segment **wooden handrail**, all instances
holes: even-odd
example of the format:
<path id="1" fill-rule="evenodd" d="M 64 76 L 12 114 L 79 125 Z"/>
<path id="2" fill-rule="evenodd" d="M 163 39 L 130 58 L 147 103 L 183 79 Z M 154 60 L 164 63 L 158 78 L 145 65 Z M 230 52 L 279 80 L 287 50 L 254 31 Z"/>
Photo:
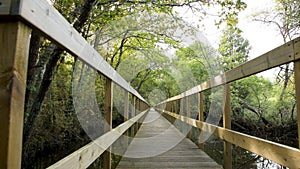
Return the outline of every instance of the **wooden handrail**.
<path id="1" fill-rule="evenodd" d="M 260 56 L 241 65 L 235 68 L 217 76 L 213 78 L 182 93 L 166 100 L 160 103 L 164 103 L 176 100 L 183 98 L 187 96 L 193 95 L 206 90 L 238 80 L 270 69 L 281 65 L 295 61 L 300 59 L 300 37 L 297 38 L 278 47 Z"/>
<path id="2" fill-rule="evenodd" d="M 11 17 L 21 20 L 31 28 L 37 30 L 51 41 L 56 43 L 75 57 L 77 57 L 81 60 L 95 69 L 121 87 L 136 96 L 142 101 L 147 103 L 145 99 L 122 78 L 103 58 L 72 26 L 54 7 L 45 0 L 22 0 L 18 3 L 15 2 L 15 0 L 8 0 L 3 2 L 0 6 L 0 18 Z"/>
<path id="3" fill-rule="evenodd" d="M 213 134 L 224 140 L 224 168 L 228 169 L 232 168 L 230 155 L 231 157 L 231 143 L 276 162 L 282 165 L 292 168 L 300 168 L 300 150 L 287 146 L 263 139 L 234 131 L 230 129 L 231 118 L 230 114 L 229 99 L 230 92 L 228 91 L 223 93 L 223 99 L 225 102 L 223 112 L 223 127 L 216 126 L 208 123 L 205 123 L 203 117 L 203 91 L 222 85 L 226 86 L 235 81 L 287 63 L 294 62 L 294 67 L 296 91 L 297 114 L 298 132 L 298 138 L 300 138 L 300 36 L 298 37 L 262 55 L 235 68 L 217 76 L 176 96 L 168 99 L 158 104 L 157 109 L 172 117 L 202 130 Z M 184 99 L 195 94 L 199 94 L 199 120 L 192 119 L 172 112 L 172 104 Z M 164 109 L 162 105 L 166 105 Z M 300 139 L 299 140 L 299 148 L 300 146 Z"/>
<path id="4" fill-rule="evenodd" d="M 62 169 L 71 168 L 82 169 L 86 168 L 102 154 L 122 135 L 134 124 L 137 122 L 146 115 L 148 111 L 143 111 L 143 112 L 125 122 L 112 130 L 110 132 L 106 133 L 88 144 L 84 146 L 78 150 L 54 164 L 48 167 L 47 169 Z"/>

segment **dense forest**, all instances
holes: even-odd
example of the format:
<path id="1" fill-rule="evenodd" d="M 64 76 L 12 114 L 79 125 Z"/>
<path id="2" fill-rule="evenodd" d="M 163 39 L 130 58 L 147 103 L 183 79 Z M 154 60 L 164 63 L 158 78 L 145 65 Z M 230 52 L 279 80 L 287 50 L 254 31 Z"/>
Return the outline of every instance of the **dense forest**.
<path id="1" fill-rule="evenodd" d="M 103 57 L 116 70 L 152 105 L 156 104 L 165 99 L 176 95 L 213 77 L 248 61 L 251 44 L 241 35 L 242 31 L 238 26 L 238 14 L 248 6 L 240 0 L 231 1 L 227 0 L 222 1 L 216 0 L 207 1 L 189 0 L 140 1 L 136 0 L 117 1 L 113 0 L 52 0 L 53 5 L 73 26 Z M 103 133 L 103 127 L 101 119 L 104 105 L 104 90 L 105 78 L 90 67 L 48 40 L 37 32 L 33 30 L 31 38 L 25 104 L 25 111 L 23 143 L 22 168 L 44 168 L 71 153 Z M 274 70 L 277 75 L 272 79 L 267 79 L 257 74 L 231 84 L 232 98 L 232 125 L 234 130 L 239 131 L 277 142 L 296 147 L 298 138 L 297 133 L 295 91 L 293 68 L 293 64 L 287 64 Z M 284 43 L 299 35 L 300 21 L 300 2 L 292 0 L 275 0 L 274 9 L 253 15 L 253 20 L 269 25 L 273 24 L 277 27 Z M 209 8 L 217 8 L 221 10 L 213 14 L 217 17 L 216 24 L 222 32 L 218 48 L 214 49 L 206 40 L 199 29 L 181 19 L 178 10 L 188 9 L 197 14 L 196 20 L 200 21 L 206 16 Z M 123 93 L 118 91 L 118 86 L 115 86 L 114 98 L 113 125 L 116 126 L 123 122 L 122 111 Z M 217 96 L 208 91 L 205 95 L 206 112 L 208 111 L 210 100 Z M 83 88 L 78 91 L 79 85 Z M 84 91 L 85 95 L 79 94 Z M 253 156 L 254 162 L 257 157 Z"/>

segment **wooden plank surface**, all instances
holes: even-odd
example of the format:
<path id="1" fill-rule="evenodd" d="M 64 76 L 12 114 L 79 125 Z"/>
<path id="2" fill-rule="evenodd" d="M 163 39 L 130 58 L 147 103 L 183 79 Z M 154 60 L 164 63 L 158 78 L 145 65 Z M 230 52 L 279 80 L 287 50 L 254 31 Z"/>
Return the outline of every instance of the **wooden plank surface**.
<path id="1" fill-rule="evenodd" d="M 169 169 L 174 168 L 178 169 L 180 168 L 215 169 L 219 169 L 223 168 L 210 158 L 207 154 L 200 150 L 197 146 L 178 131 L 173 125 L 157 112 L 153 110 L 150 110 L 143 123 L 140 129 L 131 143 L 119 164 L 117 169 L 126 169 L 149 168 L 153 168 L 155 169 L 160 168 Z"/>

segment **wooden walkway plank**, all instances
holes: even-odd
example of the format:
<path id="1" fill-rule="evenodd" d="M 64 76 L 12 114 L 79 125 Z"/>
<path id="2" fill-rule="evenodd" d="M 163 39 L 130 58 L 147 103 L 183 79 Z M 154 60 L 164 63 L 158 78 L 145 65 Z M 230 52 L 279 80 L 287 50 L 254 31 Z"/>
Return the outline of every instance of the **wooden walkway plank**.
<path id="1" fill-rule="evenodd" d="M 173 125 L 157 112 L 153 110 L 150 110 L 143 123 L 140 129 L 131 143 L 119 164 L 117 168 L 118 169 L 156 168 L 154 169 L 160 168 L 169 169 L 174 168 L 178 169 L 183 168 L 206 169 L 221 169 L 222 167 L 213 160 L 205 153 L 196 146 L 193 142 L 188 139 L 177 130 Z"/>

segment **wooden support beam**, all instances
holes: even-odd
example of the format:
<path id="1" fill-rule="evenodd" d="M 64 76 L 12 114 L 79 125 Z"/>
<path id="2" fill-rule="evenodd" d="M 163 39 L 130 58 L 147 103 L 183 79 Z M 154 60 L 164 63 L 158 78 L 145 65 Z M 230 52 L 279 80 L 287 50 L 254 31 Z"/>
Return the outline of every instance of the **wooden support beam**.
<path id="1" fill-rule="evenodd" d="M 135 116 L 136 106 L 136 98 L 133 94 L 132 96 L 132 107 L 131 114 L 131 118 Z M 130 134 L 132 135 L 129 135 L 133 138 L 135 134 L 135 125 L 137 124 L 134 124 L 131 128 Z"/>
<path id="2" fill-rule="evenodd" d="M 136 96 L 135 99 L 136 97 L 135 108 L 135 115 L 139 114 L 139 100 Z M 139 127 L 138 124 L 138 122 L 135 126 L 135 132 L 137 132 Z"/>
<path id="3" fill-rule="evenodd" d="M 199 107 L 198 112 L 198 120 L 203 122 L 204 120 L 204 103 L 203 92 L 199 92 L 201 93 L 198 93 L 198 109 Z M 204 148 L 204 146 L 202 138 L 201 139 L 199 134 L 199 139 L 197 140 L 201 141 L 199 143 L 199 148 L 203 150 Z M 199 132 L 203 132 L 202 130 Z"/>
<path id="4" fill-rule="evenodd" d="M 106 133 L 112 130 L 112 116 L 113 98 L 113 89 L 112 80 L 108 78 L 107 77 L 105 84 L 105 108 L 104 117 L 105 121 L 104 126 L 104 132 Z M 111 169 L 111 153 L 110 148 L 108 148 L 103 155 L 104 160 L 103 164 L 103 168 L 106 169 Z"/>
<path id="5" fill-rule="evenodd" d="M 178 100 L 175 100 L 175 113 L 178 114 L 179 113 L 179 109 Z"/>
<path id="6" fill-rule="evenodd" d="M 174 113 L 176 113 L 177 109 L 177 101 L 175 100 L 173 101 Z"/>
<path id="7" fill-rule="evenodd" d="M 127 91 L 125 91 L 124 106 L 124 121 L 127 121 L 129 118 L 129 92 Z"/>
<path id="8" fill-rule="evenodd" d="M 141 111 L 141 100 L 139 99 L 137 99 L 137 108 L 138 106 L 137 110 L 138 108 L 138 113 L 142 112 Z"/>
<path id="9" fill-rule="evenodd" d="M 231 129 L 231 118 L 230 101 L 230 85 L 229 83 L 224 85 L 223 98 L 223 103 L 224 101 L 223 107 L 224 105 L 223 116 L 223 127 L 227 129 Z M 224 141 L 224 169 L 231 169 L 232 167 L 232 145 L 230 142 Z"/>
<path id="10" fill-rule="evenodd" d="M 29 48 L 31 29 L 20 22 L 0 22 L 0 120 L 1 118 L 0 127 L 0 169 L 10 168 L 11 169 L 17 169 L 21 168 L 22 139 L 23 129 L 24 107 L 24 103 L 26 84 L 27 69 Z"/>
<path id="11" fill-rule="evenodd" d="M 124 122 L 128 121 L 129 117 L 129 92 L 125 90 L 124 106 Z M 129 145 L 129 137 L 128 139 L 129 135 L 129 131 L 128 130 L 124 133 L 125 137 L 124 136 L 125 140 L 125 143 L 124 143 L 126 146 Z"/>
<path id="12" fill-rule="evenodd" d="M 133 118 L 136 114 L 136 96 L 133 95 L 132 101 L 133 107 L 133 111 L 132 109 L 131 115 Z"/>
<path id="13" fill-rule="evenodd" d="M 180 115 L 184 115 L 183 111 L 184 113 L 184 101 L 182 97 L 180 100 L 180 107 L 179 105 L 180 108 L 179 113 Z"/>
<path id="14" fill-rule="evenodd" d="M 190 97 L 188 95 L 186 98 L 186 115 L 189 119 L 191 116 L 190 101 Z M 190 131 L 191 127 L 189 126 L 187 126 L 187 128 L 189 131 L 187 134 L 187 138 L 191 138 L 191 131 L 190 133 L 191 129 Z"/>
<path id="15" fill-rule="evenodd" d="M 294 76 L 295 82 L 295 88 L 297 108 L 297 116 L 298 132 L 298 146 L 300 149 L 300 60 L 294 62 L 294 74 L 295 78 Z"/>

